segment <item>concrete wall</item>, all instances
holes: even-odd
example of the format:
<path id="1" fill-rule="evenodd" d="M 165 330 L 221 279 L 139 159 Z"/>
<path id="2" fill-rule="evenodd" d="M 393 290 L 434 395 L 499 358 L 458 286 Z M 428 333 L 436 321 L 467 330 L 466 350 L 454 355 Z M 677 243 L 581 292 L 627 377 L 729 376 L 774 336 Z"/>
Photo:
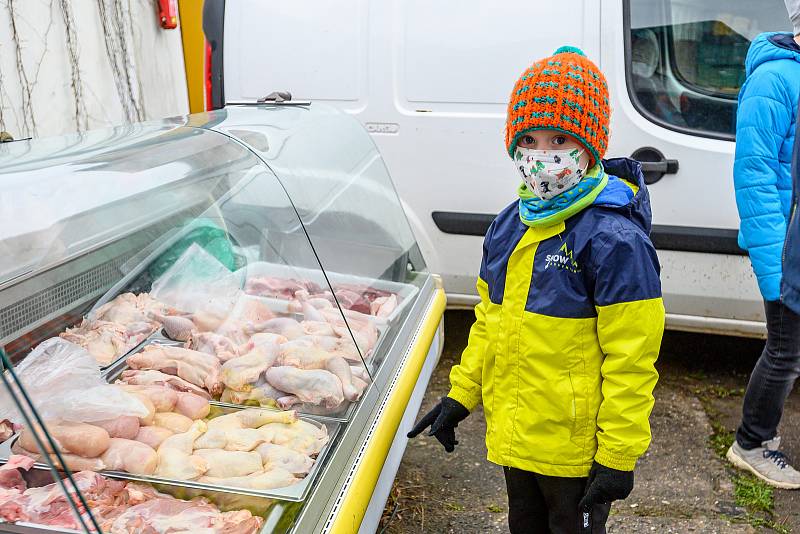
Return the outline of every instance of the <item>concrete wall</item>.
<path id="1" fill-rule="evenodd" d="M 155 0 L 5 0 L 0 3 L 0 130 L 7 131 L 16 138 L 49 136 L 140 120 L 154 119 L 188 112 L 188 105 L 180 29 L 165 30 L 160 27 Z"/>

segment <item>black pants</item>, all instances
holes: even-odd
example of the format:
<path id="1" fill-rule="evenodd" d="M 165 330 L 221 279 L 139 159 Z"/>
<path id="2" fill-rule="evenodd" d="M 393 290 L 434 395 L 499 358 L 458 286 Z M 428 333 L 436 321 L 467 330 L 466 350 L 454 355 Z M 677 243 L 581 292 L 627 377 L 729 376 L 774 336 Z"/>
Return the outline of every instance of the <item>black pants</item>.
<path id="1" fill-rule="evenodd" d="M 742 421 L 736 433 L 736 440 L 745 450 L 761 446 L 762 442 L 774 438 L 782 415 L 784 403 L 800 373 L 800 317 L 778 301 L 765 303 L 768 338 L 764 349 L 751 375 L 744 399 Z"/>
<path id="2" fill-rule="evenodd" d="M 509 467 L 504 468 L 509 504 L 509 527 L 511 534 L 528 534 L 545 533 L 562 534 L 585 533 L 602 534 L 606 532 L 605 526 L 610 510 L 610 504 L 595 505 L 586 516 L 579 509 L 579 503 L 585 493 L 587 478 L 573 478 L 551 477 Z"/>

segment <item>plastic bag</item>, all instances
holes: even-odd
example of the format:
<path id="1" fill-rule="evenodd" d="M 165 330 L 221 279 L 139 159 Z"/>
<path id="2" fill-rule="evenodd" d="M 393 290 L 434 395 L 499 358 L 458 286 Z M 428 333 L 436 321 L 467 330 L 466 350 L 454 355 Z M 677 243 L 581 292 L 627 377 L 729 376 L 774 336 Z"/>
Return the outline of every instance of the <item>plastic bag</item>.
<path id="1" fill-rule="evenodd" d="M 197 244 L 192 244 L 170 268 L 152 284 L 150 296 L 182 312 L 189 313 L 206 312 L 222 318 L 227 317 L 239 296 L 242 285 L 241 277 L 231 272 L 213 256 Z"/>
<path id="2" fill-rule="evenodd" d="M 43 341 L 13 370 L 41 417 L 45 419 L 57 419 L 70 422 L 93 422 L 111 419 L 125 415 L 144 417 L 149 411 L 139 399 L 120 388 L 104 381 L 94 358 L 84 348 L 58 337 Z M 16 422 L 22 421 L 8 390 L 0 390 L 0 420 L 6 419 Z"/>
<path id="3" fill-rule="evenodd" d="M 180 239 L 161 255 L 149 266 L 148 271 L 153 278 L 157 278 L 164 274 L 184 253 L 187 249 L 196 244 L 200 246 L 214 257 L 231 272 L 236 268 L 235 252 L 227 233 L 213 222 L 207 219 L 200 219 L 190 222 L 187 228 L 191 228 L 185 236 Z"/>

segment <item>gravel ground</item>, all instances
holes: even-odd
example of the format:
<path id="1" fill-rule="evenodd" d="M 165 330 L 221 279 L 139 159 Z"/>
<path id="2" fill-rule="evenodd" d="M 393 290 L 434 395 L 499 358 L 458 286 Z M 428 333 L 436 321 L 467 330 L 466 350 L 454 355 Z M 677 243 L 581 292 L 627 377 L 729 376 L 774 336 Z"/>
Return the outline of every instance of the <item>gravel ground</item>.
<path id="1" fill-rule="evenodd" d="M 655 392 L 656 404 L 651 419 L 653 444 L 637 466 L 635 490 L 626 501 L 615 503 L 608 524 L 610 533 L 658 532 L 663 533 L 703 532 L 722 533 L 771 532 L 800 532 L 800 492 L 775 490 L 772 513 L 756 513 L 736 501 L 734 480 L 739 474 L 719 458 L 738 422 L 743 392 L 751 369 L 763 346 L 761 341 L 667 332 L 658 366 L 661 378 Z M 442 533 L 507 532 L 507 501 L 501 468 L 486 461 L 485 426 L 482 412 L 479 408 L 457 428 L 459 443 L 454 454 L 446 454 L 436 440 L 423 435 L 409 443 L 381 524 L 381 533 Z M 448 312 L 446 316 L 446 341 L 442 358 L 431 380 L 421 411 L 425 414 L 449 388 L 448 373 L 464 348 L 473 315 L 469 312 Z M 787 403 L 780 432 L 783 437 L 784 448 L 790 457 L 800 459 L 800 395 L 793 393 Z"/>

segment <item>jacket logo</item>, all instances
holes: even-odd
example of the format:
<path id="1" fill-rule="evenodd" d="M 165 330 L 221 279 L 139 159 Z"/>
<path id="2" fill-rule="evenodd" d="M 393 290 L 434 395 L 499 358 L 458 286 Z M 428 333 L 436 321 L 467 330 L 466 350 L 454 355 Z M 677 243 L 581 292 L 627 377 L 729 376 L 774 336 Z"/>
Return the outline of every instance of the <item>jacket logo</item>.
<path id="1" fill-rule="evenodd" d="M 573 273 L 580 273 L 581 269 L 578 263 L 573 259 L 573 251 L 568 248 L 566 243 L 563 243 L 559 250 L 559 253 L 547 255 L 545 259 L 546 261 L 545 270 L 551 267 L 566 270 Z"/>

